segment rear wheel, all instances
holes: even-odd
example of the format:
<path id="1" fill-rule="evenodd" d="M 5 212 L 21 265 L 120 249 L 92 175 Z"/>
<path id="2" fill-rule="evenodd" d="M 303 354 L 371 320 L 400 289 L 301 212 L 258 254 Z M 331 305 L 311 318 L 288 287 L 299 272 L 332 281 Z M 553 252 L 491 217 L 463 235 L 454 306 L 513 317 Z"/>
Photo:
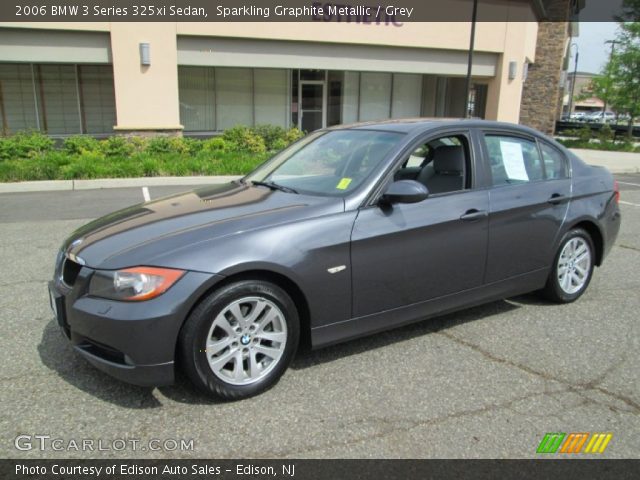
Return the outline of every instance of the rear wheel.
<path id="1" fill-rule="evenodd" d="M 574 301 L 582 295 L 590 283 L 594 266 L 594 246 L 590 236 L 585 230 L 577 228 L 569 231 L 562 239 L 545 287 L 542 292 L 547 299 L 561 303 L 569 303 Z"/>
<path id="2" fill-rule="evenodd" d="M 191 314 L 184 325 L 180 337 L 180 359 L 187 374 L 193 383 L 204 392 L 216 397 L 230 400 L 245 398 L 263 392 L 275 384 L 289 365 L 297 348 L 299 337 L 299 319 L 295 305 L 287 293 L 276 285 L 263 281 L 241 281 L 224 287 L 206 297 Z"/>

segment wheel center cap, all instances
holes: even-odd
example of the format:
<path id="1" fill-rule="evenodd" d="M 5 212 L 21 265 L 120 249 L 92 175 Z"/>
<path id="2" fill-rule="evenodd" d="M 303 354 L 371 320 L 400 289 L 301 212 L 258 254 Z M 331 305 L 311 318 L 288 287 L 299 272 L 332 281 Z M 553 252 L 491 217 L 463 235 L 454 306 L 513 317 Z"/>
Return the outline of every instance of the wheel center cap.
<path id="1" fill-rule="evenodd" d="M 247 345 L 250 343 L 250 339 L 249 335 L 246 334 L 241 337 L 240 341 L 242 344 L 243 345 Z"/>

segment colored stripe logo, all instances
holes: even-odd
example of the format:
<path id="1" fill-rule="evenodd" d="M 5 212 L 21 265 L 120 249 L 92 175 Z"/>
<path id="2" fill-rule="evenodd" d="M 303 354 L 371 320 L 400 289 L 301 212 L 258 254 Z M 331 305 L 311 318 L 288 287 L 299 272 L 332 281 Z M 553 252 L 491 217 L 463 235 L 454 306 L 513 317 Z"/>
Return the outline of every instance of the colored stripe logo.
<path id="1" fill-rule="evenodd" d="M 557 453 L 568 454 L 588 453 L 589 454 L 603 454 L 612 438 L 612 433 L 595 433 L 591 434 L 587 432 L 575 432 L 570 434 L 562 433 L 547 433 L 540 443 L 537 449 L 537 453 L 542 454 L 553 454 Z"/>

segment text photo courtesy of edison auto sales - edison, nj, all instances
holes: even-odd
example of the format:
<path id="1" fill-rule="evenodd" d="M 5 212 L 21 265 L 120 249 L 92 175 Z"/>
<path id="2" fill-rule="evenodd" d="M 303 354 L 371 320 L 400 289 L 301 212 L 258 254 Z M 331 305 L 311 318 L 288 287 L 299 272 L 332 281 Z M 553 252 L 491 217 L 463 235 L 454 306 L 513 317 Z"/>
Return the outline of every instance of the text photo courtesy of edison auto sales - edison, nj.
<path id="1" fill-rule="evenodd" d="M 640 443 L 640 112 L 640 7 L 636 0 L 396 0 L 389 2 L 278 0 L 14 0 L 0 3 L 0 364 L 0 477 L 4 479 L 195 478 L 405 479 L 422 478 L 637 478 Z"/>

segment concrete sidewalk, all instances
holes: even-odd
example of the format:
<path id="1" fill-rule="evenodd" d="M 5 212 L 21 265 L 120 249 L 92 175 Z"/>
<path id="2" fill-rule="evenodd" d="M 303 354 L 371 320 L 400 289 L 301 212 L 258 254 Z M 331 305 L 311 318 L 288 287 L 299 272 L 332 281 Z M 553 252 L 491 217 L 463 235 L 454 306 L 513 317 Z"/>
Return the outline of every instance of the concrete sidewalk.
<path id="1" fill-rule="evenodd" d="M 640 173 L 640 153 L 618 152 L 582 149 L 570 149 L 576 155 L 590 165 L 598 165 L 606 167 L 614 174 L 631 173 Z"/>
<path id="2" fill-rule="evenodd" d="M 187 177 L 150 177 L 110 179 L 35 181 L 8 183 L 0 183 L 0 193 L 9 193 L 47 191 L 64 191 L 113 188 L 168 186 L 215 184 L 225 183 L 235 179 L 241 178 L 241 176 L 189 176 Z M 626 173 L 640 173 L 640 153 L 615 152 L 579 149 L 571 150 L 588 164 L 605 166 L 613 173 L 617 174 Z"/>

